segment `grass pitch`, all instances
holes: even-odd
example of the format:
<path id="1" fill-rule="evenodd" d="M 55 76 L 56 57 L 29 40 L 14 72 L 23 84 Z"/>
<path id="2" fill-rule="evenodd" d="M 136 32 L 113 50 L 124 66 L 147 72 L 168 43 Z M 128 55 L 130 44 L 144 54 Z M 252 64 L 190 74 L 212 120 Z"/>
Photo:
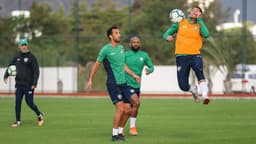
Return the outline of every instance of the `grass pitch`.
<path id="1" fill-rule="evenodd" d="M 256 138 L 255 134 L 256 128 L 256 117 L 255 113 L 256 107 L 256 100 L 212 100 L 210 104 L 206 106 L 200 103 L 196 104 L 190 99 L 142 99 L 139 115 L 137 122 L 137 126 L 139 134 L 138 136 L 129 136 L 128 131 L 128 124 L 125 129 L 127 141 L 123 142 L 129 144 L 219 144 L 251 144 L 256 143 Z M 11 128 L 11 125 L 14 120 L 14 98 L 0 97 L 0 143 L 3 144 L 90 144 L 106 144 L 111 143 L 112 122 L 114 111 L 115 110 L 109 98 L 91 99 L 93 98 L 46 98 L 36 97 L 35 102 L 45 114 L 45 125 L 42 127 L 38 127 L 36 121 L 37 119 L 35 115 L 27 106 L 23 100 L 21 119 L 22 117 L 22 126 L 19 128 Z"/>

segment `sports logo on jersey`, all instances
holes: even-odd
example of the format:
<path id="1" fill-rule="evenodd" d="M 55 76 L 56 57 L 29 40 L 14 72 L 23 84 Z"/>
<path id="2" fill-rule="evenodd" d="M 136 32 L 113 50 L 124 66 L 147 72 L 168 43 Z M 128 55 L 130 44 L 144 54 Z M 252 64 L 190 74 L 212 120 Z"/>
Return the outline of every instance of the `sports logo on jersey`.
<path id="1" fill-rule="evenodd" d="M 29 59 L 27 57 L 23 59 L 25 63 L 28 62 Z"/>
<path id="2" fill-rule="evenodd" d="M 122 95 L 120 94 L 118 94 L 117 97 L 120 101 L 122 99 Z"/>
<path id="3" fill-rule="evenodd" d="M 142 61 L 145 59 L 142 57 L 140 57 L 139 60 Z"/>
<path id="4" fill-rule="evenodd" d="M 182 28 L 185 29 L 188 27 L 185 25 L 183 25 Z"/>
<path id="5" fill-rule="evenodd" d="M 122 50 L 120 50 L 121 55 L 123 52 L 124 54 L 124 52 L 123 48 Z"/>

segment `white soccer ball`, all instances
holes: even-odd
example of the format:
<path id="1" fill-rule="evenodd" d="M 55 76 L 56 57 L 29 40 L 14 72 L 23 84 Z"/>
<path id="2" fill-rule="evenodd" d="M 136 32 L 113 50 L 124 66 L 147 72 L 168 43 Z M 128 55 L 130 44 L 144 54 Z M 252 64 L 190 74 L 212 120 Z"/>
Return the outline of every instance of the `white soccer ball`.
<path id="1" fill-rule="evenodd" d="M 16 76 L 17 72 L 16 71 L 16 66 L 14 65 L 10 65 L 7 70 L 9 75 L 12 76 Z"/>
<path id="2" fill-rule="evenodd" d="M 185 16 L 182 10 L 178 9 L 173 9 L 169 14 L 169 18 L 172 22 L 176 23 L 181 21 Z"/>

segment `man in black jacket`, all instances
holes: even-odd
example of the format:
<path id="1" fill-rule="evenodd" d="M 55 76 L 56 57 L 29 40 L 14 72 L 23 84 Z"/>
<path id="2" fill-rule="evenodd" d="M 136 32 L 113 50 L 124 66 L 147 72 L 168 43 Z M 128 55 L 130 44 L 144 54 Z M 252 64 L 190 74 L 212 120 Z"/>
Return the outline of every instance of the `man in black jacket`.
<path id="1" fill-rule="evenodd" d="M 20 50 L 13 59 L 9 65 L 15 65 L 16 67 L 17 73 L 15 79 L 15 89 L 16 87 L 15 96 L 16 94 L 15 104 L 16 120 L 12 125 L 12 127 L 19 127 L 21 124 L 20 117 L 22 100 L 24 95 L 25 95 L 25 99 L 28 106 L 37 114 L 38 118 L 38 126 L 43 126 L 44 122 L 43 112 L 39 111 L 39 110 L 37 106 L 33 101 L 34 95 L 34 91 L 37 85 L 38 80 L 39 76 L 39 68 L 36 57 L 29 51 L 28 46 L 28 41 L 25 39 L 20 39 L 19 44 L 18 43 L 19 47 Z M 9 76 L 10 76 L 7 70 L 6 71 L 4 75 L 4 81 L 6 84 Z"/>

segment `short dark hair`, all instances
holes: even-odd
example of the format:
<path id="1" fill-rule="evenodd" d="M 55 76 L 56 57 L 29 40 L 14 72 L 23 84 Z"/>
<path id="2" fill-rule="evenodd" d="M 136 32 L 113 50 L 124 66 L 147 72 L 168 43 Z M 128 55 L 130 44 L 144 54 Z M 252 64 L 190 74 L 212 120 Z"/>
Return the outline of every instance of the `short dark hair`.
<path id="1" fill-rule="evenodd" d="M 119 29 L 119 27 L 114 25 L 115 26 L 110 27 L 107 31 L 107 36 L 110 41 L 110 37 L 108 36 L 112 35 L 112 30 L 115 29 Z"/>
<path id="2" fill-rule="evenodd" d="M 201 8 L 202 7 L 196 6 L 191 7 L 194 8 L 198 8 L 201 13 L 203 14 L 203 12 Z"/>

